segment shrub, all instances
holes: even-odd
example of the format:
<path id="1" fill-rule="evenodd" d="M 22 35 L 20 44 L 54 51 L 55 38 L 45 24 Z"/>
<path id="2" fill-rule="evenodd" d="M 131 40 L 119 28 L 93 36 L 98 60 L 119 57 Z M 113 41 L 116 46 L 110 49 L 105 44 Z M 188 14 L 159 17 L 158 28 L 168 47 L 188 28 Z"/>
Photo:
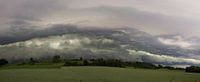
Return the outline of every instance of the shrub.
<path id="1" fill-rule="evenodd" d="M 8 61 L 5 59 L 0 59 L 0 66 L 2 66 L 8 64 Z"/>
<path id="2" fill-rule="evenodd" d="M 57 63 L 61 62 L 61 57 L 58 55 L 54 56 L 53 57 L 52 61 L 53 63 Z"/>
<path id="3" fill-rule="evenodd" d="M 191 72 L 200 73 L 200 67 L 195 66 L 191 66 L 186 68 L 186 72 Z"/>
<path id="4" fill-rule="evenodd" d="M 30 58 L 29 61 L 30 66 L 31 65 L 35 65 L 36 61 L 36 60 L 33 59 L 35 58 Z"/>

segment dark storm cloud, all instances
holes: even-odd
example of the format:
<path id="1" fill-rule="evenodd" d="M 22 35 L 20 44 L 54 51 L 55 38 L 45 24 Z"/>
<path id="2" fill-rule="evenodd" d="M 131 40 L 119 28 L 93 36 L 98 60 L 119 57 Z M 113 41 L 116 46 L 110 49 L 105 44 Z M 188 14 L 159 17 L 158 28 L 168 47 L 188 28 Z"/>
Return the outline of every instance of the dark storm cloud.
<path id="1" fill-rule="evenodd" d="M 31 29 L 34 28 L 36 27 L 32 26 L 32 28 L 29 25 L 29 28 L 24 27 L 27 25 L 28 25 L 30 24 L 23 21 L 19 22 L 21 21 L 13 21 L 15 22 L 11 22 L 13 23 L 13 27 L 9 32 L 7 35 L 0 35 L 0 44 L 5 44 L 21 41 L 28 40 L 34 38 L 40 37 L 44 37 L 56 35 L 60 35 L 73 32 L 75 29 L 77 32 L 76 27 L 77 26 L 71 25 L 63 25 L 61 24 L 49 26 L 47 29 L 40 30 L 42 29 L 37 30 L 37 29 Z M 18 25 L 15 25 L 16 24 Z"/>
<path id="2" fill-rule="evenodd" d="M 76 29 L 81 28 L 91 27 L 89 29 L 99 28 L 101 29 L 125 27 L 135 28 L 153 35 L 158 35 L 165 34 L 169 35 L 178 34 L 188 36 L 195 36 L 199 37 L 199 29 L 200 23 L 199 11 L 200 7 L 198 3 L 200 1 L 192 0 L 188 1 L 174 0 L 169 0 L 165 1 L 159 0 L 99 0 L 0 0 L 0 46 L 8 45 L 18 45 L 19 41 L 23 44 L 25 44 L 35 38 L 41 37 L 50 40 L 46 37 L 55 36 L 61 37 L 61 35 L 70 34 L 80 34 L 79 31 L 84 29 Z M 152 39 L 151 43 L 147 46 L 145 42 L 143 46 L 139 45 L 140 49 L 146 50 L 158 51 L 159 55 L 159 49 L 168 50 L 171 56 L 181 56 L 199 59 L 199 46 L 195 46 L 199 44 L 199 39 L 189 38 L 172 38 L 158 37 L 158 40 L 153 36 L 146 39 L 142 39 L 144 34 L 137 34 L 130 34 L 132 35 L 139 35 L 140 40 L 141 44 L 146 41 L 149 41 L 147 43 Z M 148 54 L 142 53 L 144 57 L 151 58 L 156 59 L 162 58 L 162 56 L 153 56 L 152 54 Z M 98 34 L 98 32 L 101 37 L 107 33 L 111 33 L 111 31 L 104 30 L 102 33 L 98 31 L 95 31 L 91 34 Z M 187 60 L 183 59 L 185 61 L 194 63 L 195 61 L 191 60 Z M 124 40 L 125 36 L 119 38 L 119 40 L 128 41 Z M 1 50 L 4 51 L 4 47 L 1 47 Z M 10 51 L 10 46 L 8 46 L 8 51 Z M 177 58 L 172 58 L 176 62 Z M 168 60 L 172 57 L 166 57 Z M 172 54 L 170 53 L 180 53 L 178 54 Z M 131 38 L 132 41 L 136 38 Z M 55 42 L 54 48 L 57 44 Z M 40 42 L 40 38 L 37 42 Z M 20 52 L 17 50 L 16 48 L 16 52 Z M 126 33 L 124 30 L 121 31 Z M 190 51 L 186 49 L 191 49 Z M 15 52 L 14 50 L 11 54 Z M 154 45 L 152 49 L 152 45 Z M 33 48 L 29 48 L 30 50 Z M 25 52 L 29 53 L 28 51 Z"/>
<path id="3" fill-rule="evenodd" d="M 151 1 L 145 0 L 141 1 L 135 0 L 121 0 L 117 1 L 111 0 L 104 0 L 100 1 L 96 0 L 83 0 L 85 1 L 77 0 L 38 0 L 40 1 L 32 0 L 16 0 L 18 1 L 10 0 L 0 0 L 0 35 L 6 35 L 10 29 L 15 29 L 15 25 L 13 25 L 13 21 L 18 23 L 23 21 L 24 23 L 28 23 L 31 25 L 26 25 L 26 28 L 40 28 L 47 27 L 44 25 L 53 24 L 67 24 L 71 23 L 80 25 L 106 27 L 113 27 L 128 26 L 136 28 L 145 31 L 149 33 L 158 35 L 161 34 L 171 34 L 176 33 L 185 34 L 189 36 L 198 36 L 199 30 L 198 30 L 200 25 L 199 22 L 200 20 L 197 14 L 199 12 L 195 11 L 200 7 L 195 4 L 195 1 L 184 1 L 180 2 L 179 0 L 175 0 L 163 1 L 157 0 Z M 184 4 L 188 2 L 188 5 Z M 17 27 L 21 27 L 18 24 Z"/>
<path id="4" fill-rule="evenodd" d="M 79 20 L 78 26 L 79 25 L 95 25 L 96 22 L 100 23 L 99 24 L 93 27 L 106 28 L 110 28 L 128 26 L 142 30 L 148 32 L 152 34 L 168 33 L 170 32 L 165 30 L 173 29 L 168 27 L 177 27 L 170 31 L 172 33 L 179 33 L 177 30 L 181 29 L 180 33 L 185 30 L 194 30 L 192 29 L 187 28 L 190 24 L 197 25 L 198 25 L 198 22 L 189 20 L 189 19 L 180 18 L 172 16 L 165 15 L 157 13 L 153 13 L 139 10 L 134 8 L 126 7 L 118 7 L 100 6 L 102 7 L 85 8 L 69 10 L 70 12 L 66 12 L 62 13 L 67 15 L 65 16 L 80 17 L 86 17 L 84 18 Z M 51 26 L 47 25 L 44 29 L 43 26 L 37 26 L 32 22 L 34 21 L 45 22 L 39 19 L 39 17 L 45 13 L 42 14 L 39 9 L 36 8 L 35 12 L 39 12 L 40 14 L 41 15 L 34 14 L 32 18 L 25 18 L 27 17 L 26 15 L 22 15 L 22 17 L 18 16 L 11 21 L 8 22 L 9 27 L 9 31 L 5 33 L 4 32 L 4 36 L 1 36 L 1 42 L 4 41 L 3 43 L 6 43 L 6 39 L 10 40 L 11 38 L 15 39 L 16 40 L 10 41 L 7 43 L 17 41 L 15 38 L 19 38 L 20 41 L 23 37 L 27 39 L 28 38 L 32 37 L 43 36 L 40 34 L 49 34 L 49 27 L 51 30 Z M 43 28 L 42 32 L 48 32 L 46 33 L 40 33 L 42 31 L 38 30 L 34 29 L 36 28 Z M 91 18 L 89 18 L 94 16 L 97 18 L 97 22 Z M 98 18 L 99 16 L 107 19 L 103 20 Z M 106 21 L 109 23 L 103 23 L 100 21 Z M 84 20 L 84 23 L 79 21 Z M 60 28 L 55 27 L 55 28 L 60 29 Z M 109 25 L 113 25 L 114 26 L 109 26 Z M 39 33 L 35 33 L 38 32 L 40 32 Z M 9 35 L 9 37 L 6 36 Z M 103 26 L 98 26 L 101 25 Z M 55 34 L 57 33 L 52 33 Z"/>

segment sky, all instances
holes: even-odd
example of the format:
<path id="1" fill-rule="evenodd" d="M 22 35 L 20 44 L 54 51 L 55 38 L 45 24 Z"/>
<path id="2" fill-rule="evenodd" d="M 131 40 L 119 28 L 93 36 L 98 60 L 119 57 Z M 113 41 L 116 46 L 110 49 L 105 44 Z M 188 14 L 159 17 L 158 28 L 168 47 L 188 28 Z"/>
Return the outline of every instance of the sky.
<path id="1" fill-rule="evenodd" d="M 10 35 L 14 31 L 20 28 L 43 29 L 48 28 L 49 25 L 58 24 L 73 24 L 83 26 L 89 26 L 100 27 L 109 28 L 107 27 L 113 28 L 126 26 L 136 28 L 149 33 L 153 35 L 172 34 L 180 34 L 190 36 L 196 36 L 200 37 L 199 32 L 200 32 L 199 28 L 200 24 L 200 13 L 199 8 L 200 10 L 199 0 L 152 0 L 99 0 L 38 0 L 40 1 L 32 0 L 16 0 L 18 1 L 10 0 L 0 0 L 0 36 L 6 35 Z"/>
<path id="2" fill-rule="evenodd" d="M 60 44 L 67 39 L 61 36 L 56 36 L 59 41 L 56 40 L 52 45 L 50 40 L 54 41 L 51 36 L 56 34 L 58 35 L 62 35 L 64 32 L 69 30 L 64 28 L 62 27 L 67 27 L 74 28 L 70 30 L 71 31 L 76 28 L 87 29 L 106 29 L 110 28 L 114 29 L 121 28 L 126 28 L 126 27 L 140 30 L 157 38 L 158 42 L 163 45 L 181 48 L 184 51 L 189 51 L 194 50 L 199 53 L 200 47 L 199 43 L 200 39 L 200 13 L 200 9 L 199 0 L 0 0 L 0 51 L 5 53 L 9 55 L 20 51 L 20 49 L 27 49 L 24 53 L 31 51 L 38 51 L 28 46 L 29 44 L 33 47 L 37 46 L 41 44 L 46 49 L 48 45 L 50 48 L 55 49 L 60 48 Z M 153 60 L 157 58 L 158 60 L 155 62 L 160 61 L 169 62 L 168 59 L 173 60 L 172 62 L 176 62 L 180 63 L 179 60 L 188 63 L 196 64 L 200 64 L 200 58 L 199 54 L 182 54 L 194 59 L 178 58 L 171 56 L 160 55 L 143 51 L 141 51 L 136 55 L 148 58 Z M 77 39 L 73 39 L 68 41 L 66 45 L 71 45 L 70 42 L 81 43 L 80 38 Z M 131 53 L 136 53 L 136 51 L 132 50 L 127 50 Z M 43 36 L 45 40 L 37 38 Z M 45 50 L 40 53 L 46 53 Z M 7 48 L 7 52 L 3 51 Z M 19 42 L 24 39 L 24 42 Z M 96 41 L 102 41 L 97 39 Z M 71 46 L 77 46 L 76 44 Z M 13 47 L 13 51 L 10 50 Z M 84 45 L 86 43 L 83 41 Z"/>

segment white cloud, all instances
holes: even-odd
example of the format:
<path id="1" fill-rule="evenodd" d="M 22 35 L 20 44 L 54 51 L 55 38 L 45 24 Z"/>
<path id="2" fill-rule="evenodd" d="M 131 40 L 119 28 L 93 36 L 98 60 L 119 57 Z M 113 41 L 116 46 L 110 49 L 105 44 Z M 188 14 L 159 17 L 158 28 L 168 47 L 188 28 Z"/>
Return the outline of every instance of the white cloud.
<path id="1" fill-rule="evenodd" d="M 92 37 L 82 36 L 78 34 L 64 34 L 66 35 L 48 36 L 50 37 L 40 38 L 36 38 L 25 41 L 17 42 L 4 45 L 0 45 L 0 58 L 7 58 L 7 59 L 19 57 L 20 58 L 36 57 L 47 56 L 58 54 L 66 56 L 68 56 L 67 54 L 73 55 L 74 56 L 79 55 L 85 53 L 93 52 L 94 50 L 98 51 L 102 51 L 102 53 L 108 53 L 112 51 L 113 47 L 112 47 L 109 45 L 107 47 L 107 44 L 112 44 L 114 43 L 114 41 L 110 39 L 106 38 L 102 38 Z M 103 44 L 103 47 L 98 47 L 98 45 L 102 46 Z M 77 53 L 75 54 L 69 54 L 71 53 Z M 115 51 L 111 52 L 114 53 L 114 52 Z M 87 55 L 86 53 L 85 55 Z M 109 56 L 111 56 L 110 54 Z M 107 49 L 104 49 L 105 48 Z M 112 50 L 109 50 L 110 49 Z"/>
<path id="2" fill-rule="evenodd" d="M 188 49 L 193 49 L 193 45 L 195 45 L 195 44 L 189 41 L 185 40 L 180 36 L 173 36 L 175 37 L 168 39 L 170 38 L 165 38 L 159 37 L 158 40 L 162 43 L 166 45 L 179 46 L 177 47 Z"/>
<path id="3" fill-rule="evenodd" d="M 194 64 L 198 65 L 200 64 L 200 60 L 189 58 L 176 57 L 164 55 L 153 54 L 148 52 L 142 51 L 128 50 L 130 55 L 133 55 L 131 56 L 135 57 L 141 61 L 155 62 L 160 63 L 170 64 L 174 65 L 179 64 L 189 64 L 187 65 Z"/>

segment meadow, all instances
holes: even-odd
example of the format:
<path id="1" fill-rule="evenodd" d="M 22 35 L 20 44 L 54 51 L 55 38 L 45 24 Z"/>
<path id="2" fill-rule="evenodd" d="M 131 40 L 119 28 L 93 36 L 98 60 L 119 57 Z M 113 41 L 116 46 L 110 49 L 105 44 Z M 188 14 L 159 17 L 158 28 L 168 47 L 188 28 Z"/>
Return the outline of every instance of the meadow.
<path id="1" fill-rule="evenodd" d="M 34 68 L 28 69 L 30 68 L 10 69 L 0 69 L 0 82 L 200 82 L 200 74 L 198 73 L 187 73 L 182 70 L 175 70 L 155 69 L 146 69 L 126 68 L 109 67 L 87 66 L 78 66 L 66 67 L 56 68 L 56 65 L 55 68 L 50 69 L 48 68 Z"/>

